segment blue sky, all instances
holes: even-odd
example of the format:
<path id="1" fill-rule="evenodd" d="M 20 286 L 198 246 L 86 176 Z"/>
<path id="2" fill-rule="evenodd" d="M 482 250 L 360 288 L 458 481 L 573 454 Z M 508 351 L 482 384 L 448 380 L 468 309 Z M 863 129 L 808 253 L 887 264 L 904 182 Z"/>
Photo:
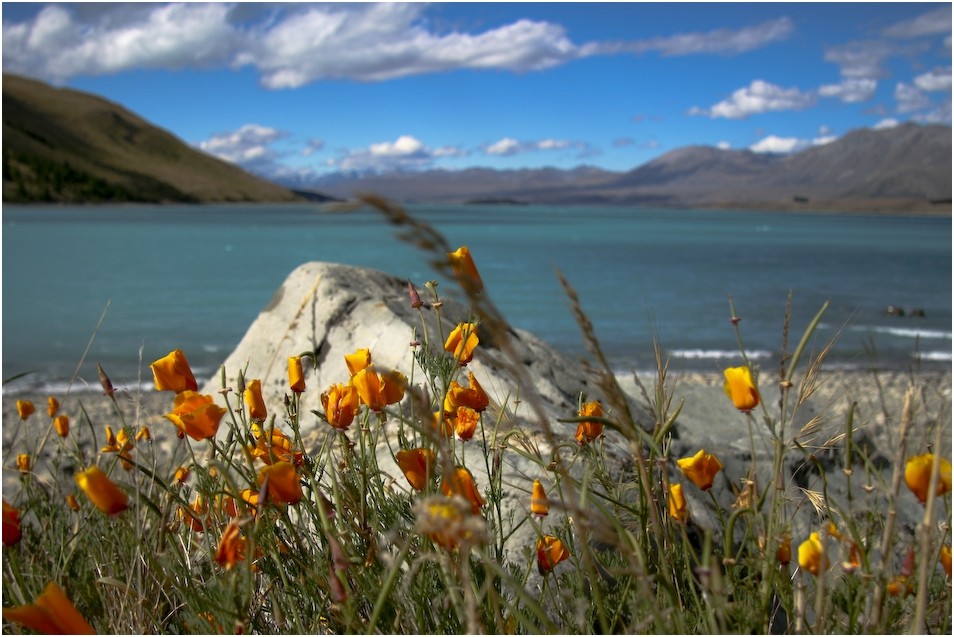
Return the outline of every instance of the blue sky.
<path id="1" fill-rule="evenodd" d="M 481 166 L 499 168 L 595 166 L 624 172 L 681 146 L 700 144 L 766 152 L 791 152 L 833 140 L 856 128 L 893 126 L 908 121 L 951 124 L 951 3 L 910 3 L 604 3 L 321 3 L 127 3 L 3 3 L 3 70 L 94 93 L 121 104 L 199 148 L 269 177 L 313 177 L 340 170 L 405 170 Z"/>

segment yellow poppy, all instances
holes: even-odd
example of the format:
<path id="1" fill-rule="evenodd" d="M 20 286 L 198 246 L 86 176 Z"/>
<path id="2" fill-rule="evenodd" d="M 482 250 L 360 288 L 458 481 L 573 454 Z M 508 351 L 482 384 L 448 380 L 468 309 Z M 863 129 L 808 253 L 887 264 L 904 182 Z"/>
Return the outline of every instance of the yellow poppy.
<path id="1" fill-rule="evenodd" d="M 23 453 L 19 453 L 16 458 L 16 464 L 18 468 L 21 473 L 29 473 L 31 466 L 31 459 L 29 454 Z"/>
<path id="2" fill-rule="evenodd" d="M 11 546 L 17 544 L 20 540 L 22 536 L 21 528 L 20 511 L 11 505 L 4 499 L 2 499 L 2 542 L 3 546 Z"/>
<path id="3" fill-rule="evenodd" d="M 458 549 L 464 552 L 474 545 L 488 542 L 488 531 L 486 523 L 482 517 L 470 514 L 470 507 L 467 501 L 459 497 L 431 496 L 415 506 L 414 510 L 416 517 L 416 530 L 429 538 L 436 544 L 450 551 Z"/>
<path id="4" fill-rule="evenodd" d="M 26 420 L 34 413 L 35 409 L 34 404 L 28 400 L 16 400 L 16 409 L 21 420 Z"/>
<path id="5" fill-rule="evenodd" d="M 47 410 L 48 414 L 51 418 L 55 416 L 60 407 L 59 401 L 55 397 L 51 396 L 48 399 L 48 406 Z"/>
<path id="6" fill-rule="evenodd" d="M 387 405 L 395 404 L 403 399 L 407 381 L 404 375 L 396 371 L 390 371 L 380 375 L 376 372 L 374 365 L 370 365 L 356 373 L 350 381 L 358 393 L 360 400 L 372 410 L 378 412 L 383 410 Z"/>
<path id="7" fill-rule="evenodd" d="M 681 484 L 677 483 L 671 485 L 668 500 L 668 511 L 671 518 L 684 523 L 688 519 L 689 513 L 687 504 Z"/>
<path id="8" fill-rule="evenodd" d="M 369 349 L 365 348 L 361 348 L 352 353 L 344 356 L 346 364 L 348 368 L 350 376 L 353 376 L 362 370 L 368 367 L 371 363 L 371 354 Z"/>
<path id="9" fill-rule="evenodd" d="M 604 427 L 603 423 L 596 421 L 581 421 L 578 425 L 575 437 L 579 444 L 584 445 L 600 437 L 603 433 Z M 601 405 L 599 401 L 591 401 L 582 405 L 578 412 L 578 417 L 603 417 L 604 413 Z"/>
<path id="10" fill-rule="evenodd" d="M 542 575 L 553 570 L 557 564 L 569 558 L 570 554 L 567 548 L 560 539 L 550 535 L 546 535 L 538 540 L 537 547 L 537 559 L 538 569 Z"/>
<path id="11" fill-rule="evenodd" d="M 531 493 L 531 513 L 542 517 L 548 515 L 549 509 L 549 502 L 543 486 L 540 480 L 534 480 Z"/>
<path id="12" fill-rule="evenodd" d="M 821 572 L 827 570 L 829 564 L 821 537 L 818 532 L 813 532 L 808 539 L 801 543 L 798 548 L 798 558 L 799 566 L 813 575 L 817 575 Z"/>
<path id="13" fill-rule="evenodd" d="M 261 469 L 258 475 L 258 485 L 263 486 L 267 482 L 266 488 L 268 501 L 280 504 L 286 503 L 295 504 L 299 502 L 303 496 L 303 492 L 298 473 L 294 465 L 288 462 L 276 462 Z"/>
<path id="14" fill-rule="evenodd" d="M 448 253 L 448 258 L 457 279 L 462 288 L 468 292 L 475 293 L 483 289 L 483 283 L 469 250 L 466 246 L 462 246 L 455 251 Z"/>
<path id="15" fill-rule="evenodd" d="M 463 366 L 469 363 L 473 359 L 474 351 L 479 343 L 479 339 L 477 335 L 477 325 L 473 323 L 466 323 L 462 322 L 457 325 L 447 338 L 444 345 L 445 351 L 453 354 L 459 365 Z"/>
<path id="16" fill-rule="evenodd" d="M 724 370 L 725 381 L 724 386 L 725 393 L 732 401 L 735 407 L 743 412 L 748 412 L 758 406 L 760 399 L 759 393 L 753 382 L 750 369 L 746 366 L 728 368 Z"/>
<path id="17" fill-rule="evenodd" d="M 788 565 L 791 561 L 792 554 L 791 537 L 787 532 L 781 536 L 776 551 L 776 561 L 782 565 Z"/>
<path id="18" fill-rule="evenodd" d="M 939 554 L 940 561 L 944 570 L 949 578 L 952 576 L 952 550 L 950 546 L 942 545 Z"/>
<path id="19" fill-rule="evenodd" d="M 288 358 L 288 372 L 289 384 L 291 391 L 297 394 L 302 394 L 305 390 L 305 384 L 304 373 L 301 358 L 300 356 L 293 356 Z"/>
<path id="20" fill-rule="evenodd" d="M 227 570 L 232 569 L 237 563 L 245 561 L 245 539 L 240 536 L 238 522 L 232 521 L 225 529 L 219 541 L 215 556 L 215 561 Z"/>
<path id="21" fill-rule="evenodd" d="M 198 386 L 189 364 L 183 352 L 179 349 L 175 349 L 164 357 L 157 360 L 150 365 L 154 378 L 155 390 L 160 391 L 172 391 L 179 393 L 187 390 L 198 391 Z"/>
<path id="22" fill-rule="evenodd" d="M 704 449 L 698 452 L 694 456 L 680 459 L 676 462 L 684 475 L 698 487 L 703 490 L 707 490 L 711 488 L 715 475 L 724 467 L 715 455 L 706 453 Z"/>
<path id="23" fill-rule="evenodd" d="M 465 406 L 470 408 L 477 412 L 484 412 L 489 405 L 489 398 L 475 378 L 472 372 L 468 372 L 469 387 L 465 387 L 461 385 L 455 380 L 451 381 L 443 403 L 443 408 L 446 414 L 454 414 L 459 406 Z"/>
<path id="24" fill-rule="evenodd" d="M 250 420 L 262 422 L 267 418 L 267 410 L 262 395 L 261 381 L 257 378 L 248 382 L 244 394 L 244 401 L 248 411 L 248 416 Z"/>
<path id="25" fill-rule="evenodd" d="M 399 450 L 395 456 L 395 460 L 410 484 L 416 491 L 424 491 L 429 476 L 432 475 L 435 458 L 434 451 L 422 448 Z"/>
<path id="26" fill-rule="evenodd" d="M 475 433 L 479 418 L 479 414 L 474 410 L 466 406 L 460 406 L 457 410 L 456 416 L 454 420 L 454 425 L 457 436 L 461 441 L 468 441 L 472 439 Z"/>
<path id="27" fill-rule="evenodd" d="M 143 425 L 136 434 L 135 437 L 136 443 L 144 439 L 151 442 L 151 432 L 148 426 Z"/>
<path id="28" fill-rule="evenodd" d="M 203 532 L 208 521 L 208 506 L 203 495 L 197 495 L 190 507 L 179 507 L 178 512 L 178 517 L 191 527 L 194 532 Z"/>
<path id="29" fill-rule="evenodd" d="M 180 466 L 176 471 L 173 480 L 174 484 L 179 485 L 184 484 L 190 475 L 191 471 L 189 467 L 184 466 Z"/>
<path id="30" fill-rule="evenodd" d="M 254 457 L 259 458 L 266 464 L 271 464 L 274 460 L 290 462 L 299 467 L 304 461 L 304 453 L 293 450 L 293 441 L 277 428 L 273 428 L 270 437 L 263 434 L 258 436 L 256 445 L 249 448 L 250 454 Z"/>
<path id="31" fill-rule="evenodd" d="M 70 421 L 68 416 L 64 415 L 59 415 L 54 420 L 54 427 L 59 436 L 66 437 L 69 433 L 70 425 Z"/>
<path id="32" fill-rule="evenodd" d="M 12 608 L 3 608 L 2 613 L 4 620 L 15 622 L 36 630 L 41 634 L 95 634 L 94 629 L 79 612 L 56 583 L 50 582 L 43 591 L 36 599 L 34 603 Z"/>
<path id="33" fill-rule="evenodd" d="M 447 476 L 445 476 L 442 482 L 442 493 L 447 496 L 456 495 L 460 496 L 470 502 L 473 514 L 479 514 L 481 508 L 486 502 L 480 494 L 474 479 L 469 470 L 462 466 L 458 466 Z"/>
<path id="34" fill-rule="evenodd" d="M 915 494 L 922 503 L 927 502 L 934 460 L 934 454 L 927 453 L 912 457 L 907 461 L 905 471 L 905 481 L 910 490 Z M 943 458 L 939 458 L 939 473 L 936 490 L 936 495 L 941 495 L 951 491 L 952 485 L 952 467 L 950 462 Z"/>
<path id="35" fill-rule="evenodd" d="M 197 392 L 187 390 L 177 394 L 172 412 L 165 415 L 183 434 L 187 434 L 195 440 L 211 439 L 215 436 L 221 420 L 227 410 L 215 404 L 212 396 L 198 394 Z"/>
<path id="36" fill-rule="evenodd" d="M 327 422 L 334 428 L 344 430 L 350 426 L 360 406 L 358 393 L 355 387 L 351 385 L 335 384 L 321 395 L 321 402 L 325 412 Z"/>
<path id="37" fill-rule="evenodd" d="M 80 488 L 89 498 L 98 509 L 109 515 L 115 515 L 128 508 L 128 500 L 126 494 L 114 484 L 104 472 L 94 465 L 74 476 L 75 480 Z"/>
<path id="38" fill-rule="evenodd" d="M 79 511 L 80 507 L 75 495 L 71 493 L 66 496 L 66 501 L 67 505 L 71 510 L 75 511 Z"/>

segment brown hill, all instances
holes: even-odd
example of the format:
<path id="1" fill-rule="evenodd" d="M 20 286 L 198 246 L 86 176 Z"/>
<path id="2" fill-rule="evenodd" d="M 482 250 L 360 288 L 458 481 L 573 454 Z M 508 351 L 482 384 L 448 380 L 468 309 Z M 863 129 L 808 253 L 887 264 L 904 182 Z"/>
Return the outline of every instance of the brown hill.
<path id="1" fill-rule="evenodd" d="M 235 166 L 197 150 L 120 106 L 90 94 L 68 89 L 57 89 L 40 82 L 3 73 L 3 200 L 10 202 L 191 202 L 293 202 L 299 198 L 287 189 L 252 175 Z"/>

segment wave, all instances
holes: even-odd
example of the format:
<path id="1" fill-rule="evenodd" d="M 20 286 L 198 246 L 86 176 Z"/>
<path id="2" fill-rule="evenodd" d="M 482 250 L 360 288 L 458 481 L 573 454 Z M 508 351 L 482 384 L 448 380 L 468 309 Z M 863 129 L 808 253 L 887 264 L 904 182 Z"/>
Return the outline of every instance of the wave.
<path id="1" fill-rule="evenodd" d="M 850 331 L 859 331 L 889 334 L 895 336 L 911 338 L 932 339 L 952 339 L 952 334 L 950 331 L 915 328 L 906 328 L 879 326 L 852 326 Z"/>
<path id="2" fill-rule="evenodd" d="M 952 362 L 952 351 L 929 351 L 927 352 L 923 352 L 912 354 L 912 356 L 928 361 L 945 362 Z"/>
<path id="3" fill-rule="evenodd" d="M 681 350 L 671 350 L 669 353 L 674 357 L 688 359 L 713 359 L 736 358 L 740 356 L 739 350 L 718 350 L 696 349 L 683 349 Z M 773 353 L 766 350 L 754 350 L 747 353 L 749 358 L 757 360 L 771 357 Z"/>

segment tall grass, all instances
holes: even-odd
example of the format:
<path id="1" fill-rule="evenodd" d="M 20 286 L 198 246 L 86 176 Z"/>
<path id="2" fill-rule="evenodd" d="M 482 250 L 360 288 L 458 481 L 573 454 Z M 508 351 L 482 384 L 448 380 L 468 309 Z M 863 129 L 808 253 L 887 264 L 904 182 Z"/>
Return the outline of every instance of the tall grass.
<path id="1" fill-rule="evenodd" d="M 673 455 L 681 405 L 662 345 L 658 344 L 654 379 L 636 378 L 645 409 L 638 410 L 607 363 L 591 323 L 570 282 L 558 274 L 591 355 L 585 373 L 599 394 L 579 397 L 578 409 L 553 421 L 510 340 L 511 329 L 470 265 L 437 231 L 381 198 L 365 197 L 359 203 L 378 210 L 397 226 L 400 236 L 428 253 L 436 270 L 459 283 L 473 318 L 456 345 L 449 333 L 430 333 L 422 315 L 441 312 L 443 300 L 433 283 L 411 295 L 423 318 L 404 370 L 375 369 L 373 350 L 339 386 L 303 389 L 325 394 L 318 432 L 303 431 L 299 394 L 290 387 L 280 404 L 258 405 L 253 378 L 221 389 L 218 435 L 175 437 L 211 415 L 194 406 L 180 414 L 180 424 L 153 425 L 147 438 L 137 405 L 117 398 L 104 372 L 102 397 L 116 418 L 96 423 L 82 409 L 63 436 L 14 435 L 4 452 L 4 472 L 19 471 L 17 488 L 4 512 L 3 589 L 4 632 L 24 631 L 23 618 L 63 613 L 62 605 L 32 605 L 50 581 L 57 583 L 83 617 L 99 632 L 118 633 L 704 633 L 741 632 L 836 633 L 951 632 L 950 531 L 950 463 L 941 457 L 941 432 L 950 422 L 950 404 L 934 415 L 930 446 L 911 436 L 916 411 L 927 407 L 916 381 L 891 413 L 897 452 L 886 475 L 856 440 L 855 407 L 807 418 L 805 408 L 819 386 L 827 345 L 813 353 L 813 332 L 825 308 L 805 327 L 774 378 L 746 361 L 742 330 L 730 304 L 740 355 L 740 425 L 749 431 L 751 451 L 739 474 L 707 486 L 730 450 L 708 449 L 694 460 Z M 514 393 L 493 404 L 468 375 L 469 334 L 492 339 L 505 355 Z M 73 475 L 95 464 L 127 496 L 124 510 L 109 516 L 93 503 L 109 495 L 101 489 L 79 490 Z M 924 492 L 923 517 L 912 540 L 897 532 L 898 500 L 907 496 L 902 481 Z M 55 432 L 53 408 L 5 426 Z M 196 398 L 183 386 L 170 391 L 169 411 Z M 799 485 L 790 468 L 818 473 L 811 487 Z M 515 463 L 525 468 L 526 485 L 503 478 Z M 838 419 L 840 433 L 825 440 L 820 422 Z M 777 403 L 755 400 L 770 383 L 778 386 Z M 845 498 L 830 497 L 827 484 L 844 480 Z M 306 380 L 314 352 L 287 352 L 301 358 Z M 392 475 L 381 461 L 397 461 L 405 475 Z M 919 474 L 910 461 L 932 451 Z M 545 500 L 530 494 L 536 478 L 545 489 Z M 506 496 L 516 491 L 524 505 L 515 507 Z M 448 395 L 463 407 L 446 411 Z M 471 488 L 470 473 L 487 477 Z"/>

